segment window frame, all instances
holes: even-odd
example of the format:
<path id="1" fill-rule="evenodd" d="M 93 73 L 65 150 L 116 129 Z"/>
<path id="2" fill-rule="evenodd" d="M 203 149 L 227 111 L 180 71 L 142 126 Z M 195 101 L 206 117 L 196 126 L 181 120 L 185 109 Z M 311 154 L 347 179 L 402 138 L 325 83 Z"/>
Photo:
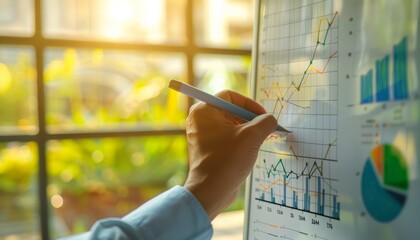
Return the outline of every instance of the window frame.
<path id="1" fill-rule="evenodd" d="M 185 21 L 186 33 L 186 41 L 181 45 L 173 45 L 161 44 L 157 45 L 138 43 L 124 43 L 105 41 L 97 41 L 70 39 L 57 39 L 44 37 L 42 34 L 42 0 L 33 0 L 34 12 L 34 34 L 28 37 L 18 36 L 0 36 L 0 45 L 27 46 L 32 47 L 35 51 L 36 85 L 38 132 L 31 135 L 21 134 L 16 134 L 0 135 L 0 142 L 35 142 L 38 147 L 38 201 L 41 239 L 50 239 L 49 226 L 47 187 L 48 182 L 46 148 L 47 142 L 51 140 L 99 138 L 158 136 L 185 135 L 185 129 L 178 128 L 163 130 L 126 129 L 122 130 L 96 131 L 79 131 L 60 133 L 49 133 L 46 126 L 45 113 L 46 102 L 45 98 L 43 73 L 44 63 L 44 50 L 51 47 L 90 49 L 99 48 L 109 50 L 125 50 L 166 53 L 171 52 L 184 54 L 186 58 L 187 72 L 187 82 L 192 85 L 195 85 L 194 62 L 194 57 L 199 54 L 224 55 L 244 56 L 251 57 L 251 49 L 245 49 L 217 48 L 207 47 L 203 47 L 196 45 L 194 37 L 194 22 L 193 18 L 194 0 L 186 0 L 186 17 Z M 188 98 L 188 103 L 185 111 L 187 114 L 190 107 L 194 102 L 194 99 Z"/>

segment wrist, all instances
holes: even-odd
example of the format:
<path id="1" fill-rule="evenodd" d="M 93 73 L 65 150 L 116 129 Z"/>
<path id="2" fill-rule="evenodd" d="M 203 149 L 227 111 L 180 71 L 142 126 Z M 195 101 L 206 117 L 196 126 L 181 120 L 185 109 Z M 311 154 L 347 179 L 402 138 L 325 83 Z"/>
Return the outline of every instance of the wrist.
<path id="1" fill-rule="evenodd" d="M 184 186 L 187 190 L 191 192 L 201 205 L 206 212 L 208 216 L 211 221 L 224 209 L 223 199 L 222 195 L 216 193 L 211 186 L 212 185 L 192 183 L 187 181 Z"/>

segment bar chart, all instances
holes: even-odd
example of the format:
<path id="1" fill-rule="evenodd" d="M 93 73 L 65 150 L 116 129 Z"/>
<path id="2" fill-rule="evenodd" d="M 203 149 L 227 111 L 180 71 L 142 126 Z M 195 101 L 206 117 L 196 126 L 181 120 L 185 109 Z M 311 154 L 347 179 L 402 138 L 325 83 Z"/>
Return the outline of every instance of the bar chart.
<path id="1" fill-rule="evenodd" d="M 378 60 L 376 60 L 374 68 L 370 69 L 364 74 L 360 75 L 360 104 L 368 104 L 376 102 L 399 101 L 409 99 L 408 73 L 407 56 L 407 37 L 404 37 L 401 41 L 394 46 L 391 53 Z"/>
<path id="2" fill-rule="evenodd" d="M 333 194 L 337 191 L 332 191 L 332 187 L 328 183 L 329 179 L 324 179 L 323 174 L 323 163 L 319 167 L 316 162 L 310 167 L 306 163 L 303 170 L 296 172 L 292 170 L 287 170 L 281 158 L 275 165 L 268 166 L 264 159 L 264 166 L 257 166 L 263 173 L 266 177 L 256 178 L 256 182 L 260 183 L 259 185 L 261 193 L 257 200 L 276 205 L 311 213 L 330 218 L 340 220 L 340 203 L 338 200 L 338 194 Z"/>

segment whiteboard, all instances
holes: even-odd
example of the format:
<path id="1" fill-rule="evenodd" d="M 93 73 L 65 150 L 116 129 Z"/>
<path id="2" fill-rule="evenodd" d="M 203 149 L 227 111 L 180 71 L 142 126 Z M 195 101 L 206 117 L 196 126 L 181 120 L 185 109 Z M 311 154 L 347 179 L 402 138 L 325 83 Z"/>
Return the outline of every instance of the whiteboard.
<path id="1" fill-rule="evenodd" d="M 257 4 L 253 51 L 252 86 L 254 98 L 276 117 L 280 125 L 293 132 L 285 138 L 275 134 L 268 137 L 260 148 L 257 160 L 247 183 L 244 238 L 254 240 L 297 239 L 417 239 L 420 234 L 420 189 L 419 172 L 420 131 L 419 42 L 419 0 L 371 0 L 367 1 L 303 0 L 259 0 Z"/>

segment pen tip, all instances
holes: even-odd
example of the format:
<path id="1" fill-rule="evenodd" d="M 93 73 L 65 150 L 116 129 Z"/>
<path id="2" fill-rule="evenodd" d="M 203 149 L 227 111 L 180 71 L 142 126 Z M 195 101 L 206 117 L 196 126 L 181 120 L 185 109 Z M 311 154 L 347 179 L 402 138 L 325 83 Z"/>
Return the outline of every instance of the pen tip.
<path id="1" fill-rule="evenodd" d="M 292 133 L 292 131 L 290 131 L 279 125 L 278 125 L 276 129 L 276 131 L 278 131 L 288 133 Z"/>

